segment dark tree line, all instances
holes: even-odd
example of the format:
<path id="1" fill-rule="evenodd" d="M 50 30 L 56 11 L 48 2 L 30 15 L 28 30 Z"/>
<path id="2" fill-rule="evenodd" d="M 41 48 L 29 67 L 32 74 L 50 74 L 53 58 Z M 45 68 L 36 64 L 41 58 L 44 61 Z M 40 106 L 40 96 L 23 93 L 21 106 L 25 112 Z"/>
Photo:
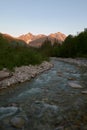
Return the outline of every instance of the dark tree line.
<path id="1" fill-rule="evenodd" d="M 15 42 L 14 40 L 15 44 L 9 43 L 7 39 L 3 38 L 2 34 L 0 34 L 0 69 L 7 68 L 12 69 L 16 66 L 19 66 L 33 64 L 39 64 L 44 60 L 48 60 L 50 56 L 51 57 L 74 57 L 72 58 L 79 57 L 86 57 L 87 59 L 87 29 L 84 29 L 84 31 L 75 36 L 69 35 L 61 45 L 56 39 L 53 44 L 49 39 L 46 39 L 40 48 L 31 48 L 24 45 L 19 44 L 16 40 Z"/>
<path id="2" fill-rule="evenodd" d="M 87 57 L 87 29 L 84 29 L 84 31 L 75 36 L 69 35 L 61 45 L 58 41 L 55 40 L 54 44 L 53 45 L 50 43 L 52 42 L 47 39 L 42 45 L 40 49 L 40 50 L 48 56 L 63 57 L 74 57 L 72 58 L 77 57 Z"/>
<path id="3" fill-rule="evenodd" d="M 60 55 L 63 57 L 87 57 L 87 29 L 84 30 L 84 31 L 80 33 L 76 36 L 69 35 L 65 40 L 62 45 L 61 47 L 61 51 Z"/>

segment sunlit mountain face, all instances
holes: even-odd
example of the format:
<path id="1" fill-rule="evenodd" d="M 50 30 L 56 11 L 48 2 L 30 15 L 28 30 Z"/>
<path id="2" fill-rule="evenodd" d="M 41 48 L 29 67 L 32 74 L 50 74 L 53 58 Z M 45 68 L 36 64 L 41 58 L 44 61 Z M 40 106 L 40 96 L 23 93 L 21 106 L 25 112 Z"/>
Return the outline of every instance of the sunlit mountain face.
<path id="1" fill-rule="evenodd" d="M 4 42 L 13 44 L 13 45 L 17 44 L 24 45 L 28 45 L 33 47 L 37 47 L 41 46 L 46 39 L 50 40 L 52 44 L 55 42 L 56 39 L 58 42 L 58 43 L 63 44 L 61 43 L 65 40 L 66 36 L 65 34 L 58 32 L 56 33 L 52 33 L 48 35 L 41 34 L 35 35 L 31 34 L 33 33 L 28 33 L 20 36 L 18 37 L 12 37 L 12 36 L 8 34 L 4 34 L 0 33 L 0 40 L 4 40 Z"/>
<path id="2" fill-rule="evenodd" d="M 61 43 L 65 40 L 66 36 L 66 35 L 60 32 L 56 32 L 58 33 L 55 33 L 47 35 L 42 34 L 34 35 L 32 33 L 28 33 L 24 35 L 19 36 L 18 38 L 25 41 L 25 42 L 31 46 L 37 46 L 35 47 L 41 46 L 43 42 L 47 39 L 49 39 L 52 43 L 56 40 L 58 40 L 59 43 Z"/>

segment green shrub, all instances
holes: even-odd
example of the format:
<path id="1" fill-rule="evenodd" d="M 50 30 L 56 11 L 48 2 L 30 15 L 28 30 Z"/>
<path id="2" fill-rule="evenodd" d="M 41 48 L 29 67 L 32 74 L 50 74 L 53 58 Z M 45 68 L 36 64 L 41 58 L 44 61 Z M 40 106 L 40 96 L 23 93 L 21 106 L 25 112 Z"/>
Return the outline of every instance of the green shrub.
<path id="1" fill-rule="evenodd" d="M 11 69 L 12 69 L 17 66 L 27 65 L 32 64 L 32 65 L 39 64 L 44 60 L 47 58 L 38 51 L 36 50 L 38 49 L 34 49 L 24 46 L 18 45 L 14 46 L 10 44 L 6 43 L 5 44 L 6 40 L 5 42 L 1 40 L 0 43 L 0 69 L 6 68 Z"/>

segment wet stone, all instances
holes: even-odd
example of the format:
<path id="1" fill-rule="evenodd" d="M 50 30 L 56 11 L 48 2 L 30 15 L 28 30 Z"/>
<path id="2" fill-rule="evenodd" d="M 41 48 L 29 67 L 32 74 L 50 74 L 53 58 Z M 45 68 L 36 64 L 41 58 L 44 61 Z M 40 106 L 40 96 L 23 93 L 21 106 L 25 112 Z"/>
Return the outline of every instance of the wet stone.
<path id="1" fill-rule="evenodd" d="M 77 80 L 73 77 L 69 77 L 68 80 Z"/>
<path id="2" fill-rule="evenodd" d="M 19 128 L 23 128 L 25 124 L 25 120 L 21 117 L 13 117 L 10 122 L 12 123 L 10 124 L 14 127 Z"/>
<path id="3" fill-rule="evenodd" d="M 87 94 L 87 90 L 85 90 L 80 93 L 84 94 Z"/>
<path id="4" fill-rule="evenodd" d="M 74 82 L 70 82 L 68 83 L 70 87 L 74 88 L 78 88 L 76 89 L 81 88 L 83 87 L 81 85 Z"/>
<path id="5" fill-rule="evenodd" d="M 62 126 L 60 126 L 55 129 L 56 130 L 64 130 L 64 127 Z"/>
<path id="6" fill-rule="evenodd" d="M 0 107 L 0 119 L 2 119 L 6 117 L 10 116 L 16 113 L 19 109 L 19 108 L 12 106 L 10 107 Z"/>

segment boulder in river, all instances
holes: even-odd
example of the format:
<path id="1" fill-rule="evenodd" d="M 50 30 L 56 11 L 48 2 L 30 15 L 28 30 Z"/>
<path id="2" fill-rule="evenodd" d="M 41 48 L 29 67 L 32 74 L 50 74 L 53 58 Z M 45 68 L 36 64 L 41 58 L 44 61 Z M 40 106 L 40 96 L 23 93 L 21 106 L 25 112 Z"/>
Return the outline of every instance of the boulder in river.
<path id="1" fill-rule="evenodd" d="M 77 82 L 70 82 L 68 83 L 70 87 L 75 88 L 82 88 L 82 86 L 81 85 L 76 83 Z"/>
<path id="2" fill-rule="evenodd" d="M 87 94 L 87 90 L 85 90 L 80 93 L 84 94 Z"/>

